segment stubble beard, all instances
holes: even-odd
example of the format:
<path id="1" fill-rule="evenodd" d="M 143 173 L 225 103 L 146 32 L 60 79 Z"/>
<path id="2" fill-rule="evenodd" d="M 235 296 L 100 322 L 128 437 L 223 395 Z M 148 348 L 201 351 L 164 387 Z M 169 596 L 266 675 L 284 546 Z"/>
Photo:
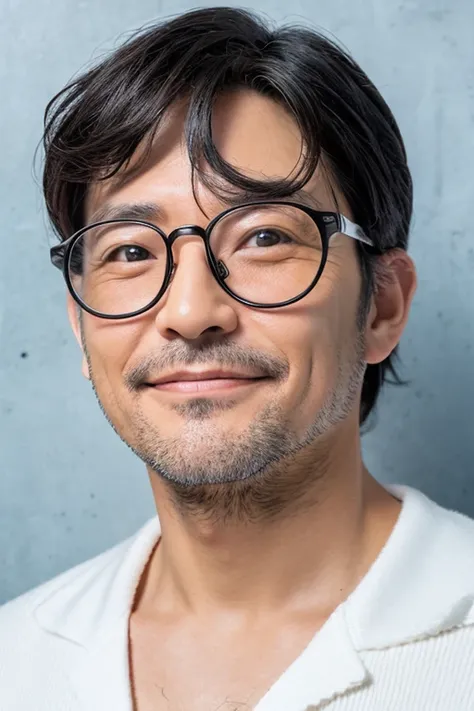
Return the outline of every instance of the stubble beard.
<path id="1" fill-rule="evenodd" d="M 229 407 L 201 397 L 180 406 L 187 422 L 179 436 L 163 438 L 157 425 L 137 409 L 126 434 L 119 431 L 102 404 L 94 379 L 89 356 L 85 350 L 94 391 L 106 419 L 125 444 L 157 475 L 165 481 L 174 505 L 181 514 L 220 523 L 228 521 L 261 522 L 280 518 L 284 512 L 311 505 L 308 493 L 315 489 L 315 484 L 325 477 L 328 451 L 325 444 L 337 425 L 346 419 L 358 402 L 366 366 L 362 336 L 358 335 L 351 359 L 338 355 L 335 383 L 313 421 L 301 437 L 294 432 L 288 414 L 276 400 L 266 405 L 244 431 L 238 435 L 224 434 L 216 427 L 214 437 L 208 430 L 204 447 L 200 422 L 220 415 L 217 410 Z"/>

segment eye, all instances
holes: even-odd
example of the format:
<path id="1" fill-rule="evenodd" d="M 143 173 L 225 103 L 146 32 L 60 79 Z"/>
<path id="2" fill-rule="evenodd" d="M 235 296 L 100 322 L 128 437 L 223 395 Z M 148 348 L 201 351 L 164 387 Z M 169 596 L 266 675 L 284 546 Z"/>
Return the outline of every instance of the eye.
<path id="1" fill-rule="evenodd" d="M 262 228 L 252 234 L 245 243 L 249 246 L 262 247 L 267 247 L 276 246 L 280 244 L 286 244 L 293 241 L 290 236 L 279 230 L 267 228 Z M 256 244 L 251 244 L 252 240 L 256 240 Z"/>
<path id="2" fill-rule="evenodd" d="M 133 262 L 144 261 L 153 257 L 151 253 L 145 248 L 138 245 L 124 245 L 118 248 L 117 248 L 110 253 L 108 257 L 108 261 Z"/>

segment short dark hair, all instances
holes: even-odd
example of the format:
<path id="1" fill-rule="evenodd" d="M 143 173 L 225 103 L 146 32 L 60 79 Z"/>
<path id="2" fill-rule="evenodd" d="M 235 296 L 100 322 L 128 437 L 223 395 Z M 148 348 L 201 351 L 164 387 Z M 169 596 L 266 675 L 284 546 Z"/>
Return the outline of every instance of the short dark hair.
<path id="1" fill-rule="evenodd" d="M 395 248 L 406 249 L 412 210 L 412 183 L 403 141 L 393 115 L 377 89 L 354 60 L 334 42 L 314 30 L 294 25 L 276 28 L 253 13 L 239 9 L 220 7 L 192 11 L 140 30 L 113 53 L 64 88 L 49 103 L 45 112 L 43 187 L 48 214 L 61 240 L 67 237 L 84 224 L 84 201 L 89 183 L 95 180 L 109 178 L 126 165 L 140 144 L 150 145 L 161 119 L 177 100 L 187 99 L 186 140 L 194 175 L 216 194 L 244 191 L 258 199 L 287 197 L 307 183 L 321 156 L 349 205 L 355 221 L 361 225 L 380 253 Z M 240 87 L 254 90 L 284 105 L 301 129 L 304 148 L 298 169 L 292 178 L 258 181 L 241 174 L 220 156 L 212 140 L 211 119 L 215 98 L 223 89 Z M 382 384 L 391 376 L 392 382 L 401 382 L 394 366 L 395 351 L 381 363 L 367 366 L 362 391 L 359 422 L 364 423 L 375 405 Z M 361 303 L 365 314 L 375 282 L 377 257 L 359 245 L 358 250 L 364 285 Z M 212 173 L 200 171 L 203 159 L 211 167 Z"/>

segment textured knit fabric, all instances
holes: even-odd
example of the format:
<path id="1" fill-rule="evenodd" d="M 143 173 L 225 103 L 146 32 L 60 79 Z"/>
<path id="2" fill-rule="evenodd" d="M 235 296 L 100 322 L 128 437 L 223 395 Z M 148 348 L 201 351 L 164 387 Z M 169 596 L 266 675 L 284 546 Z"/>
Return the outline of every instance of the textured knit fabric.
<path id="1" fill-rule="evenodd" d="M 413 488 L 390 485 L 388 490 L 403 501 L 401 513 L 391 536 L 371 568 L 348 599 L 338 607 L 301 654 L 261 699 L 253 711 L 474 711 L 474 520 L 441 507 Z M 0 711 L 132 711 L 128 656 L 128 622 L 134 593 L 142 572 L 160 535 L 159 518 L 153 517 L 132 537 L 0 607 Z"/>

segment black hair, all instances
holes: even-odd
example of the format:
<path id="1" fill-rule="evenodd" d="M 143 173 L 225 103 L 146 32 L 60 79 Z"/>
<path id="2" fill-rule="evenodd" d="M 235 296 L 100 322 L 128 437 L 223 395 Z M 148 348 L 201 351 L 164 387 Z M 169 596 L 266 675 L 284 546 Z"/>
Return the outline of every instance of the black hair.
<path id="1" fill-rule="evenodd" d="M 48 214 L 56 231 L 62 240 L 83 225 L 84 200 L 91 181 L 106 179 L 126 167 L 139 145 L 150 145 L 161 120 L 178 100 L 187 100 L 185 134 L 194 175 L 216 194 L 223 195 L 242 191 L 258 199 L 287 197 L 306 184 L 321 159 L 350 206 L 354 220 L 361 225 L 380 253 L 395 248 L 406 249 L 412 210 L 412 183 L 403 141 L 393 114 L 369 78 L 345 50 L 317 31 L 295 25 L 274 27 L 252 12 L 225 7 L 195 10 L 142 29 L 94 67 L 72 81 L 49 102 L 45 112 L 43 188 Z M 302 137 L 302 155 L 292 177 L 258 181 L 242 174 L 220 156 L 212 140 L 211 120 L 215 99 L 224 89 L 248 88 L 270 97 L 284 106 L 298 123 Z M 364 424 L 375 405 L 382 384 L 390 375 L 393 382 L 401 382 L 394 366 L 395 351 L 381 363 L 367 366 L 362 390 L 360 420 Z M 363 278 L 362 311 L 367 308 L 374 284 L 378 257 L 358 245 L 359 259 Z M 212 170 L 202 171 L 203 160 Z"/>

